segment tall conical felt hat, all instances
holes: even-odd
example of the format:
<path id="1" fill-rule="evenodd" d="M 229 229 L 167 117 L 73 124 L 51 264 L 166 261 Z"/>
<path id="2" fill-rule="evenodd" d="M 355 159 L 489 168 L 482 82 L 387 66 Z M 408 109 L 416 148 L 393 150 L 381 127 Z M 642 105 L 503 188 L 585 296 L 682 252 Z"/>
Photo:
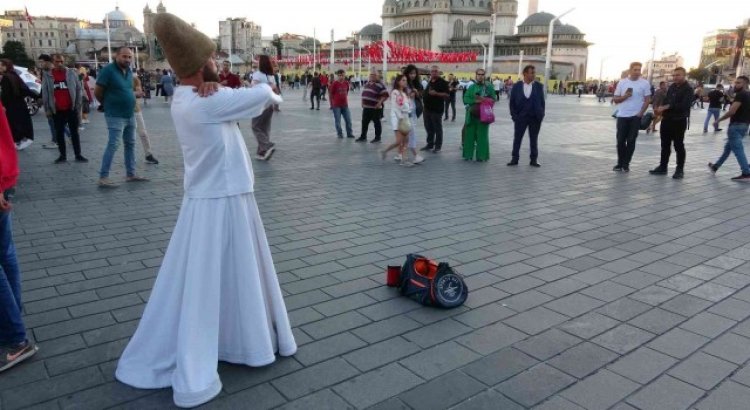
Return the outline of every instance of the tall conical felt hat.
<path id="1" fill-rule="evenodd" d="M 187 77 L 193 75 L 201 69 L 216 50 L 216 44 L 208 37 L 175 15 L 167 13 L 160 13 L 155 16 L 154 23 L 154 30 L 158 41 L 162 48 L 171 67 L 179 77 Z"/>

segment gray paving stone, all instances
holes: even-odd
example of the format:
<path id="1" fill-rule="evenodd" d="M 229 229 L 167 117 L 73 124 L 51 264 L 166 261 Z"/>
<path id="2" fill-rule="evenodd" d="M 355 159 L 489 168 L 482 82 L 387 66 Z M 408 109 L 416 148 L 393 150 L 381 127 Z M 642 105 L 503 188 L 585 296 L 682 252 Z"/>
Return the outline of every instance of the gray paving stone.
<path id="1" fill-rule="evenodd" d="M 555 299 L 550 296 L 534 290 L 529 290 L 502 300 L 502 305 L 510 308 L 518 312 L 522 312 L 553 300 Z"/>
<path id="2" fill-rule="evenodd" d="M 718 302 L 730 296 L 737 291 L 735 289 L 728 287 L 713 283 L 707 283 L 696 288 L 689 292 L 689 294 L 714 302 Z"/>
<path id="3" fill-rule="evenodd" d="M 419 346 L 400 337 L 396 337 L 366 347 L 356 351 L 343 355 L 343 358 L 361 371 L 366 372 L 411 355 L 416 353 L 422 350 Z"/>
<path id="4" fill-rule="evenodd" d="M 204 406 L 207 410 L 230 409 L 241 408 L 251 402 L 254 409 L 269 409 L 274 408 L 286 402 L 282 395 L 275 390 L 270 384 L 263 384 L 247 390 L 242 391 L 236 394 L 220 398 Z"/>
<path id="5" fill-rule="evenodd" d="M 743 274 L 735 272 L 728 272 L 724 274 L 711 281 L 713 283 L 736 289 L 742 289 L 749 285 L 750 285 L 750 276 Z"/>
<path id="6" fill-rule="evenodd" d="M 543 286 L 540 286 L 537 290 L 553 297 L 561 297 L 576 292 L 589 286 L 586 283 L 569 278 L 565 278 L 563 279 L 549 283 Z"/>
<path id="7" fill-rule="evenodd" d="M 376 303 L 374 299 L 363 293 L 356 293 L 354 294 L 338 298 L 312 306 L 315 310 L 327 316 L 333 316 Z"/>
<path id="8" fill-rule="evenodd" d="M 556 395 L 550 399 L 540 405 L 533 408 L 535 410 L 585 410 L 585 409 L 574 403 L 562 397 L 563 396 Z"/>
<path id="9" fill-rule="evenodd" d="M 85 331 L 103 327 L 115 324 L 115 321 L 110 313 L 99 314 L 52 324 L 35 328 L 33 330 L 36 341 L 40 342 L 65 336 L 77 334 Z"/>
<path id="10" fill-rule="evenodd" d="M 575 377 L 580 379 L 592 373 L 601 368 L 618 357 L 616 353 L 588 342 L 586 342 L 574 347 L 573 347 L 548 361 L 546 363 Z"/>
<path id="11" fill-rule="evenodd" d="M 300 347 L 294 357 L 301 363 L 306 366 L 333 358 L 339 356 L 356 349 L 366 346 L 365 342 L 348 332 L 346 332 L 324 339 L 318 340 Z"/>
<path id="12" fill-rule="evenodd" d="M 355 376 L 360 372 L 340 358 L 335 358 L 328 361 L 311 366 L 282 377 L 272 381 L 273 386 L 289 399 L 296 399 L 322 389 L 339 383 Z"/>
<path id="13" fill-rule="evenodd" d="M 570 276 L 570 278 L 592 285 L 611 279 L 618 276 L 616 273 L 599 268 L 592 268 L 583 271 L 574 275 Z"/>
<path id="14" fill-rule="evenodd" d="M 462 323 L 475 329 L 492 324 L 516 314 L 517 313 L 509 308 L 503 306 L 499 303 L 495 303 L 465 312 L 455 316 L 454 319 Z"/>
<path id="15" fill-rule="evenodd" d="M 322 339 L 326 337 L 365 325 L 372 322 L 364 316 L 356 312 L 349 312 L 340 315 L 328 318 L 303 326 L 302 329 L 311 336 L 316 339 Z"/>
<path id="16" fill-rule="evenodd" d="M 547 308 L 570 317 L 576 317 L 593 310 L 605 304 L 603 301 L 592 298 L 580 293 L 576 293 L 571 295 L 560 298 L 544 305 Z"/>
<path id="17" fill-rule="evenodd" d="M 712 302 L 693 296 L 685 294 L 682 294 L 662 304 L 660 307 L 671 312 L 688 317 L 693 316 L 706 309 L 712 305 Z"/>
<path id="18" fill-rule="evenodd" d="M 300 410 L 317 409 L 344 410 L 350 410 L 355 408 L 330 390 L 326 389 L 298 399 L 279 407 L 280 410 Z"/>
<path id="19" fill-rule="evenodd" d="M 504 395 L 525 406 L 529 407 L 539 403 L 561 390 L 574 383 L 575 379 L 551 367 L 544 364 L 540 364 L 500 384 L 496 389 Z"/>
<path id="20" fill-rule="evenodd" d="M 3 405 L 10 409 L 15 409 L 30 406 L 41 403 L 79 391 L 87 389 L 103 383 L 103 377 L 97 367 L 89 367 L 48 379 L 21 386 L 6 390 L 2 393 Z"/>
<path id="21" fill-rule="evenodd" d="M 645 288 L 663 279 L 662 277 L 641 271 L 642 270 L 635 270 L 622 275 L 618 275 L 612 279 L 612 281 L 626 286 L 638 290 Z"/>
<path id="22" fill-rule="evenodd" d="M 492 325 L 486 326 L 460 337 L 456 338 L 455 341 L 482 355 L 486 355 L 504 348 L 526 338 L 527 335 L 501 323 L 497 323 Z"/>
<path id="23" fill-rule="evenodd" d="M 686 320 L 686 318 L 677 314 L 658 308 L 654 308 L 627 322 L 632 325 L 655 334 L 661 334 L 678 325 Z"/>
<path id="24" fill-rule="evenodd" d="M 484 392 L 474 395 L 467 400 L 458 405 L 451 408 L 453 410 L 482 410 L 492 408 L 507 410 L 522 410 L 524 408 L 493 390 L 486 390 Z"/>
<path id="25" fill-rule="evenodd" d="M 537 335 L 514 344 L 514 348 L 520 350 L 541 361 L 545 361 L 578 344 L 582 341 L 578 338 L 556 329 L 549 330 Z"/>
<path id="26" fill-rule="evenodd" d="M 484 357 L 460 369 L 467 374 L 487 385 L 493 386 L 508 379 L 538 363 L 538 361 L 522 352 L 512 348 L 506 348 L 497 352 Z"/>
<path id="27" fill-rule="evenodd" d="M 420 323 L 404 315 L 399 315 L 391 318 L 376 322 L 356 329 L 352 331 L 356 336 L 369 343 L 374 343 L 399 335 L 403 334 L 420 327 Z"/>
<path id="28" fill-rule="evenodd" d="M 598 335 L 614 327 L 618 326 L 620 322 L 595 312 L 591 312 L 570 321 L 564 323 L 558 326 L 561 330 L 584 339 L 589 339 Z"/>
<path id="29" fill-rule="evenodd" d="M 740 321 L 744 320 L 750 316 L 750 303 L 748 303 L 738 299 L 730 298 L 719 303 L 708 309 L 708 312 L 722 316 L 736 321 Z"/>
<path id="30" fill-rule="evenodd" d="M 658 286 L 651 286 L 630 295 L 630 298 L 655 306 L 667 301 L 678 295 L 680 293 L 669 289 Z"/>
<path id="31" fill-rule="evenodd" d="M 401 399 L 412 408 L 417 410 L 422 409 L 426 410 L 450 407 L 463 401 L 471 397 L 484 390 L 487 387 L 459 371 L 455 371 L 430 381 L 407 392 L 401 395 Z"/>
<path id="32" fill-rule="evenodd" d="M 595 410 L 599 409 L 606 410 L 638 389 L 640 385 L 607 370 L 603 370 L 583 380 L 560 394 L 563 397 L 590 410 Z"/>
<path id="33" fill-rule="evenodd" d="M 704 390 L 711 390 L 735 370 L 737 366 L 731 363 L 703 353 L 698 352 L 669 371 L 669 375 L 700 388 Z"/>
<path id="34" fill-rule="evenodd" d="M 579 271 L 559 265 L 555 266 L 547 265 L 549 266 L 540 266 L 541 269 L 537 271 L 531 273 L 531 276 L 542 280 L 546 282 L 553 282 L 563 278 L 568 277 L 579 272 Z M 528 260 L 525 262 L 531 264 Z"/>
<path id="35" fill-rule="evenodd" d="M 470 308 L 475 308 L 492 303 L 496 302 L 509 296 L 509 294 L 493 287 L 486 287 L 471 292 L 464 305 Z"/>
<path id="36" fill-rule="evenodd" d="M 713 341 L 704 348 L 703 351 L 710 354 L 737 364 L 743 364 L 750 359 L 750 339 L 731 333 L 721 336 Z"/>
<path id="37" fill-rule="evenodd" d="M 540 333 L 547 329 L 559 324 L 569 319 L 568 317 L 542 307 L 538 307 L 505 320 L 503 322 L 525 333 L 533 335 Z"/>
<path id="38" fill-rule="evenodd" d="M 415 343 L 423 348 L 427 348 L 451 339 L 471 331 L 472 329 L 452 319 L 447 319 L 418 329 L 405 334 L 404 337 L 408 340 Z"/>
<path id="39" fill-rule="evenodd" d="M 645 303 L 634 300 L 626 297 L 606 305 L 596 311 L 597 312 L 621 321 L 626 321 L 631 319 L 650 309 L 652 307 Z"/>
<path id="40" fill-rule="evenodd" d="M 401 297 L 374 304 L 370 306 L 359 309 L 359 312 L 374 321 L 378 321 L 404 313 L 406 313 L 420 308 L 420 306 L 417 302 L 407 298 Z"/>
<path id="41" fill-rule="evenodd" d="M 456 343 L 451 341 L 436 346 L 425 350 L 412 356 L 402 360 L 399 363 L 424 379 L 429 380 L 461 367 L 480 358 L 480 356 L 472 351 Z"/>
<path id="42" fill-rule="evenodd" d="M 729 381 L 722 384 L 719 388 L 714 391 L 709 393 L 709 396 L 700 402 L 696 407 L 697 410 L 711 410 L 715 409 L 730 410 L 739 410 L 746 409 L 750 400 L 750 388 L 739 384 Z"/>
<path id="43" fill-rule="evenodd" d="M 708 338 L 679 328 L 676 328 L 660 336 L 648 344 L 648 347 L 676 358 L 683 359 L 691 354 L 710 341 Z"/>
<path id="44" fill-rule="evenodd" d="M 681 328 L 706 337 L 715 337 L 719 335 L 735 325 L 735 321 L 710 313 L 705 312 L 694 316 L 684 323 L 680 325 Z"/>
<path id="45" fill-rule="evenodd" d="M 392 364 L 382 368 L 363 374 L 334 387 L 334 391 L 351 403 L 357 408 L 362 409 L 380 402 L 397 395 L 423 382 L 422 379 L 417 376 L 398 364 Z"/>
<path id="46" fill-rule="evenodd" d="M 623 324 L 593 339 L 592 342 L 618 353 L 624 354 L 638 347 L 654 337 L 652 333 L 641 330 L 627 324 Z"/>
<path id="47" fill-rule="evenodd" d="M 669 376 L 663 376 L 644 388 L 634 395 L 627 399 L 627 402 L 642 410 L 657 410 L 680 409 L 686 409 L 703 395 L 704 391 L 673 378 Z"/>

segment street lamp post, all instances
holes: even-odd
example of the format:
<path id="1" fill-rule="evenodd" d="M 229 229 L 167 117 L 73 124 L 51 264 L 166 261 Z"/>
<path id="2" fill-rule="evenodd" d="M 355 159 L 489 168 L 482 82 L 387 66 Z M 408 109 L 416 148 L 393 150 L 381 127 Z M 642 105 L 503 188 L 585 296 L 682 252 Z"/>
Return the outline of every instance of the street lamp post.
<path id="1" fill-rule="evenodd" d="M 549 79 L 551 71 L 551 65 L 552 43 L 553 37 L 554 23 L 561 18 L 575 10 L 575 8 L 572 8 L 561 15 L 554 18 L 549 22 L 548 38 L 546 59 L 545 68 L 545 77 L 544 81 L 545 99 L 548 93 L 549 83 Z"/>
<path id="2" fill-rule="evenodd" d="M 519 81 L 522 77 L 523 69 L 523 65 L 525 50 L 521 50 L 519 54 L 519 60 L 518 75 Z"/>
<path id="3" fill-rule="evenodd" d="M 608 58 L 609 60 L 609 56 L 605 56 L 607 57 L 603 57 L 600 62 L 600 70 L 599 81 L 599 85 L 601 85 L 603 80 L 603 69 L 604 63 Z"/>
<path id="4" fill-rule="evenodd" d="M 383 32 L 383 80 L 387 85 L 388 79 L 387 75 L 388 65 L 388 56 L 389 52 L 388 39 L 388 34 L 393 31 L 409 23 L 409 19 L 400 24 L 388 30 Z"/>
<path id="5" fill-rule="evenodd" d="M 485 72 L 486 75 L 487 67 L 487 47 L 478 39 L 476 39 L 476 42 L 482 46 L 483 50 L 483 64 L 482 68 Z"/>
<path id="6" fill-rule="evenodd" d="M 497 15 L 494 13 L 492 13 L 491 28 L 490 38 L 488 44 L 487 60 L 489 65 L 485 65 L 485 70 L 486 78 L 491 80 L 491 74 L 492 76 L 494 58 L 495 46 L 496 27 L 497 19 Z"/>

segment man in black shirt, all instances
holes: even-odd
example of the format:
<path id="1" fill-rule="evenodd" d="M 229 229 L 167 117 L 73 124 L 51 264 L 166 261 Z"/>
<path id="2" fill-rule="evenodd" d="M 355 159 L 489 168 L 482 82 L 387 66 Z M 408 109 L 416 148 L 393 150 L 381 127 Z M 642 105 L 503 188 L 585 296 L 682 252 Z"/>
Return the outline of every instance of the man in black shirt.
<path id="1" fill-rule="evenodd" d="M 453 74 L 450 74 L 448 79 L 449 91 L 449 98 L 445 102 L 444 121 L 447 121 L 449 117 L 449 108 L 452 108 L 452 122 L 455 122 L 456 112 L 456 93 L 458 88 L 460 84 L 454 76 Z"/>
<path id="2" fill-rule="evenodd" d="M 311 90 L 310 98 L 311 104 L 311 110 L 315 109 L 320 110 L 320 106 L 322 87 L 322 83 L 320 77 L 316 71 L 310 80 Z M 315 105 L 316 100 L 317 102 L 317 109 Z"/>
<path id="3" fill-rule="evenodd" d="M 673 144 L 677 155 L 677 167 L 673 176 L 674 179 L 682 179 L 684 175 L 684 166 L 686 159 L 686 153 L 684 145 L 684 136 L 688 124 L 694 93 L 692 87 L 686 82 L 686 72 L 684 68 L 678 67 L 673 72 L 674 82 L 668 89 L 663 105 L 655 109 L 656 115 L 663 115 L 660 132 L 661 136 L 661 155 L 660 166 L 648 172 L 653 175 L 666 175 L 671 153 L 671 147 Z"/>
<path id="4" fill-rule="evenodd" d="M 725 96 L 723 90 L 723 86 L 720 84 L 718 84 L 715 89 L 708 94 L 709 101 L 709 105 L 708 112 L 706 118 L 704 122 L 703 133 L 707 133 L 710 119 L 713 117 L 714 121 L 718 119 L 720 115 L 723 102 Z M 714 130 L 716 132 L 723 131 L 719 128 L 715 127 Z"/>
<path id="5" fill-rule="evenodd" d="M 427 134 L 427 145 L 420 150 L 424 151 L 433 150 L 434 153 L 439 153 L 441 150 L 443 139 L 442 119 L 445 101 L 450 97 L 448 83 L 440 77 L 440 72 L 437 66 L 431 67 L 431 77 L 426 89 L 423 94 L 424 112 L 424 123 Z"/>
<path id="6" fill-rule="evenodd" d="M 730 153 L 734 153 L 741 169 L 741 175 L 731 179 L 740 182 L 746 182 L 750 181 L 750 167 L 744 152 L 743 139 L 748 133 L 750 126 L 750 93 L 748 89 L 749 80 L 747 76 L 738 76 L 734 84 L 734 90 L 736 93 L 734 100 L 728 112 L 715 122 L 714 126 L 718 128 L 720 122 L 730 117 L 730 124 L 728 128 L 728 139 L 725 145 L 723 154 L 715 164 L 709 163 L 709 168 L 714 172 L 718 171 L 728 157 Z"/>

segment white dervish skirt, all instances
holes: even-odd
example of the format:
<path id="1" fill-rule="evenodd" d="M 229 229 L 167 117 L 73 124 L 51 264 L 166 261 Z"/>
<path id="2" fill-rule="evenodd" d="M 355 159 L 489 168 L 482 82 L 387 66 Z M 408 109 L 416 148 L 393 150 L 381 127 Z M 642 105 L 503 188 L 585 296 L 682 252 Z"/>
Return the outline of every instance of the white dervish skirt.
<path id="1" fill-rule="evenodd" d="M 173 387 L 175 405 L 182 407 L 194 407 L 210 400 L 220 393 L 222 386 L 217 369 L 219 361 L 258 367 L 274 363 L 276 351 L 283 356 L 293 355 L 297 349 L 256 202 L 252 192 L 231 197 L 212 199 L 184 199 L 175 228 L 148 303 L 138 327 L 118 363 L 116 379 L 135 388 L 151 389 Z"/>

